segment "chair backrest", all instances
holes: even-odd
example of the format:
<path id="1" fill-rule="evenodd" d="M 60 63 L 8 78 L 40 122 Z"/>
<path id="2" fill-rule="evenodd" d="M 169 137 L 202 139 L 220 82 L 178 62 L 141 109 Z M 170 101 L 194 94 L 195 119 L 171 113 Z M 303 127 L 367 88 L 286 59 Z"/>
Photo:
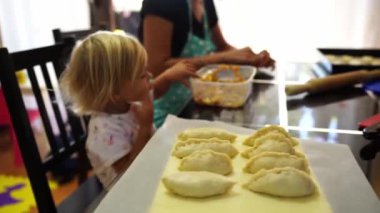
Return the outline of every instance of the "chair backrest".
<path id="1" fill-rule="evenodd" d="M 52 30 L 53 35 L 55 43 L 60 42 L 62 42 L 64 39 L 69 38 L 73 38 L 74 40 L 78 40 L 82 39 L 88 35 L 95 32 L 99 30 L 106 30 L 106 27 L 104 26 L 99 26 L 99 27 L 81 30 L 73 31 L 62 31 L 61 29 L 57 28 Z"/>
<path id="2" fill-rule="evenodd" d="M 49 73 L 47 63 L 52 62 L 55 73 L 58 77 L 64 69 L 65 62 L 61 60 L 67 56 L 70 52 L 74 44 L 73 40 L 65 40 L 65 42 L 60 43 L 50 46 L 24 51 L 9 53 L 6 48 L 0 48 L 0 81 L 19 143 L 20 149 L 38 208 L 40 212 L 55 212 L 56 210 L 46 176 L 46 172 L 55 167 L 65 159 L 69 158 L 73 153 L 84 149 L 84 142 L 85 132 L 78 117 L 67 111 L 68 119 L 68 123 L 64 121 L 61 110 L 58 105 L 57 100 L 56 88 L 54 88 L 51 77 L 52 73 Z M 41 159 L 35 138 L 31 127 L 21 91 L 16 76 L 16 72 L 26 68 L 31 85 L 33 93 L 37 102 L 42 121 L 51 150 L 51 152 L 47 158 Z M 59 134 L 54 134 L 50 117 L 47 111 L 48 103 L 53 110 L 55 119 L 59 130 Z M 43 96 L 43 89 L 35 75 L 41 70 L 45 85 L 48 95 Z M 40 67 L 40 69 L 35 68 Z"/>

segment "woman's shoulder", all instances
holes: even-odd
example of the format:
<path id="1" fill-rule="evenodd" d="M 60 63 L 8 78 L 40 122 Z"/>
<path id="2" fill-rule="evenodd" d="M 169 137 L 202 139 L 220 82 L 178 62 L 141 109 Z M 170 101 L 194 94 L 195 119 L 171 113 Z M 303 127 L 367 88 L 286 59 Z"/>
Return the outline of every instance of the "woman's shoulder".
<path id="1" fill-rule="evenodd" d="M 215 5 L 213 0 L 204 0 L 204 4 L 206 8 L 207 9 L 211 9 L 215 10 Z"/>
<path id="2" fill-rule="evenodd" d="M 143 8 L 148 6 L 152 6 L 161 7 L 171 8 L 175 9 L 176 6 L 182 6 L 187 4 L 187 0 L 143 0 L 142 5 Z"/>
<path id="3" fill-rule="evenodd" d="M 143 16 L 151 14 L 156 15 L 163 18 L 171 20 L 172 19 L 174 20 L 179 15 L 183 14 L 187 9 L 187 0 L 144 0 L 142 6 L 141 12 Z"/>

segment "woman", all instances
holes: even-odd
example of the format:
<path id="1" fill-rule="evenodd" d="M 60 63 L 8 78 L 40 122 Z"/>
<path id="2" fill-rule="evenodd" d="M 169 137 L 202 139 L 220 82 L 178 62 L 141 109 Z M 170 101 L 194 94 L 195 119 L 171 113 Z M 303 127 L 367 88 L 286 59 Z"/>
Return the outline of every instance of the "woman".
<path id="1" fill-rule="evenodd" d="M 274 65 L 274 60 L 270 58 L 268 51 L 263 51 L 258 54 L 254 54 L 250 48 L 236 49 L 226 42 L 222 34 L 218 23 L 218 19 L 213 1 L 209 0 L 144 0 L 141 12 L 141 22 L 139 35 L 148 53 L 148 69 L 155 76 L 159 75 L 159 72 L 181 60 L 186 60 L 200 67 L 209 64 L 221 63 L 244 64 L 269 67 Z M 155 101 L 155 125 L 160 126 L 168 113 L 177 114 L 181 111 L 191 97 L 190 92 L 187 88 L 179 84 L 173 84 L 165 96 Z"/>

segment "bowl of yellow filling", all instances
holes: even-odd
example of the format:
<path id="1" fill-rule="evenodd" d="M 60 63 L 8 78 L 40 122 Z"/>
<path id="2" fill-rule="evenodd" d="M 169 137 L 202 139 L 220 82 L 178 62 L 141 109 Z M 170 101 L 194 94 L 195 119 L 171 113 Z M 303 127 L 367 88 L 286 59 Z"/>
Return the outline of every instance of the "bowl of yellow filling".
<path id="1" fill-rule="evenodd" d="M 199 78 L 190 78 L 192 92 L 194 101 L 198 104 L 212 106 L 217 106 L 231 108 L 241 107 L 245 103 L 251 92 L 252 88 L 252 80 L 257 71 L 255 67 L 252 66 L 223 64 L 207 65 L 196 72 Z"/>

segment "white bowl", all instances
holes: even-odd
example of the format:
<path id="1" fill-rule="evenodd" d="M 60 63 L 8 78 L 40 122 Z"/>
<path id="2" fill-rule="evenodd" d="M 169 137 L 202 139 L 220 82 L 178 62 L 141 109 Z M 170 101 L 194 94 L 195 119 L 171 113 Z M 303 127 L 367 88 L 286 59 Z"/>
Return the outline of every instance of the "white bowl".
<path id="1" fill-rule="evenodd" d="M 255 67 L 252 66 L 238 65 L 240 68 L 240 73 L 243 77 L 245 81 L 239 82 L 213 82 L 203 81 L 199 79 L 193 78 L 190 79 L 193 98 L 195 102 L 202 105 L 215 106 L 234 108 L 240 107 L 244 104 L 251 93 L 252 87 L 252 80 L 257 71 Z M 218 64 L 213 65 L 209 65 L 202 68 L 196 72 L 200 76 L 211 70 L 218 68 Z"/>

